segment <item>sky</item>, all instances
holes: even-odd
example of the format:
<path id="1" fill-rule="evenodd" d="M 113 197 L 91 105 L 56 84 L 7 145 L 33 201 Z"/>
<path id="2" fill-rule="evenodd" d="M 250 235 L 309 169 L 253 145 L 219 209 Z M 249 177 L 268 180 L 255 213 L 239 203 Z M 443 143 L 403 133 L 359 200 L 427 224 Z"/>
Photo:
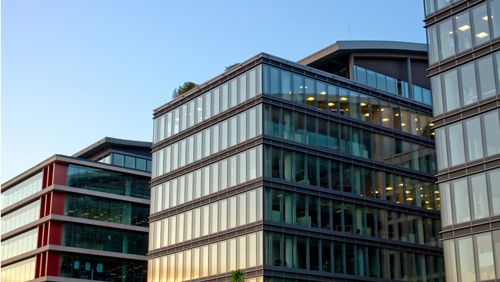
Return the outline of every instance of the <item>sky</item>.
<path id="1" fill-rule="evenodd" d="M 201 84 L 224 72 L 225 66 L 244 61 L 263 51 L 291 61 L 297 61 L 340 40 L 386 40 L 425 43 L 423 0 L 352 0 L 348 1 L 328 0 L 297 1 L 293 0 L 210 1 L 66 0 L 3 0 L 1 11 L 1 184 L 11 179 L 55 154 L 71 155 L 107 136 L 118 138 L 145 141 L 152 141 L 153 110 L 171 100 L 173 90 L 188 80 Z"/>

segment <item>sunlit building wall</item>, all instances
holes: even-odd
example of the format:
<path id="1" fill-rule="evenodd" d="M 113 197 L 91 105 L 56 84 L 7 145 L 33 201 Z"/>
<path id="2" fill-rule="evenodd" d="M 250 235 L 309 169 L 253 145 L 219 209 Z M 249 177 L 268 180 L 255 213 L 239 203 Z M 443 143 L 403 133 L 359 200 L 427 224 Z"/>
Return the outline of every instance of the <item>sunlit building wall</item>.
<path id="1" fill-rule="evenodd" d="M 446 274 L 447 281 L 500 281 L 500 123 L 499 119 L 500 81 L 500 1 L 425 0 L 425 23 L 429 53 L 429 70 L 432 88 L 437 159 L 437 174 L 441 199 L 442 229 Z"/>
<path id="2" fill-rule="evenodd" d="M 247 281 L 379 281 L 383 279 L 398 281 L 443 281 L 443 255 L 440 243 L 440 198 L 434 175 L 436 171 L 430 85 L 426 75 L 427 53 L 425 44 L 373 41 L 337 43 L 296 63 L 265 54 L 255 56 L 154 111 L 153 163 L 152 168 L 150 230 L 148 260 L 148 281 L 229 281 L 231 270 L 242 269 Z"/>
<path id="3" fill-rule="evenodd" d="M 145 142 L 117 139 L 107 137 L 71 156 L 55 155 L 2 185 L 1 232 L 1 280 L 6 282 L 37 281 L 61 281 L 74 278 L 79 279 L 105 281 L 146 281 L 149 203 L 149 186 L 151 166 L 150 142 Z"/>

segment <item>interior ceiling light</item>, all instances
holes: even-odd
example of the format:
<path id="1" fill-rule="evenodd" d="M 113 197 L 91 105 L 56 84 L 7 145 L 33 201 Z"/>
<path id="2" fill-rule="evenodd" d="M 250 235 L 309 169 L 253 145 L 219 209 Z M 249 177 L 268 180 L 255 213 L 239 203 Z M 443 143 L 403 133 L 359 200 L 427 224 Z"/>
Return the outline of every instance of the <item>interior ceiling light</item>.
<path id="1" fill-rule="evenodd" d="M 396 112 L 395 116 L 399 116 L 398 112 L 397 114 Z"/>
<path id="2" fill-rule="evenodd" d="M 342 101 L 346 101 L 349 99 L 346 97 L 341 97 L 340 101 L 341 100 Z"/>
<path id="3" fill-rule="evenodd" d="M 468 30 L 469 28 L 470 30 L 470 26 L 468 25 L 463 25 L 463 26 L 459 28 L 459 30 L 464 31 Z"/>
<path id="4" fill-rule="evenodd" d="M 319 94 L 326 95 L 326 92 L 324 91 Z"/>
<path id="5" fill-rule="evenodd" d="M 327 104 L 330 106 L 334 106 L 336 104 L 332 102 L 331 102 Z"/>
<path id="6" fill-rule="evenodd" d="M 482 32 L 478 34 L 475 36 L 481 39 L 487 36 L 488 36 L 488 34 L 484 32 Z"/>
<path id="7" fill-rule="evenodd" d="M 430 123 L 429 126 L 433 127 L 435 125 L 432 123 Z"/>
<path id="8" fill-rule="evenodd" d="M 366 106 L 368 104 L 364 103 L 360 103 L 361 106 Z"/>
<path id="9" fill-rule="evenodd" d="M 403 126 L 406 126 L 406 124 L 404 123 L 400 124 Z"/>
<path id="10" fill-rule="evenodd" d="M 488 20 L 488 17 L 486 16 L 485 15 L 482 19 L 486 21 Z"/>
<path id="11" fill-rule="evenodd" d="M 197 108 L 198 111 L 201 111 L 203 109 L 201 108 Z"/>
<path id="12" fill-rule="evenodd" d="M 383 109 L 382 107 L 381 111 L 385 111 L 384 107 Z"/>
<path id="13" fill-rule="evenodd" d="M 309 101 L 314 101 L 314 97 L 310 97 L 306 99 Z"/>
<path id="14" fill-rule="evenodd" d="M 435 132 L 432 132 L 431 135 L 435 135 Z"/>
<path id="15" fill-rule="evenodd" d="M 382 121 L 385 122 L 389 121 L 389 119 L 387 118 L 383 118 Z"/>
<path id="16" fill-rule="evenodd" d="M 386 187 L 386 190 L 393 190 L 393 188 L 391 187 Z"/>
<path id="17" fill-rule="evenodd" d="M 369 117 L 369 113 L 366 113 L 365 116 L 368 117 Z"/>

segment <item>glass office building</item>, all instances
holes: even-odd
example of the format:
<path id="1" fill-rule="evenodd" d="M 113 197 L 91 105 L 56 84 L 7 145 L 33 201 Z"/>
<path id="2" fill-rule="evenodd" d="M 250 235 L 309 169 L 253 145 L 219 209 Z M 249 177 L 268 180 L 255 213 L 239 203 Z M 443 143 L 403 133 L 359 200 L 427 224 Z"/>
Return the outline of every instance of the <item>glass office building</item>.
<path id="1" fill-rule="evenodd" d="M 447 281 L 500 281 L 500 124 L 499 118 L 500 82 L 500 1 L 425 0 L 425 25 L 427 32 L 429 55 L 429 70 L 432 87 L 437 158 L 437 174 L 442 206 L 442 231 Z"/>
<path id="2" fill-rule="evenodd" d="M 341 41 L 296 63 L 266 54 L 259 54 L 155 110 L 151 191 L 151 211 L 149 223 L 148 281 L 229 281 L 231 270 L 244 269 L 246 281 L 379 281 L 383 279 L 398 281 L 444 281 L 444 262 L 440 236 L 440 192 L 435 183 L 436 163 L 430 85 L 427 75 L 427 49 L 425 44 L 373 41 Z"/>
<path id="3" fill-rule="evenodd" d="M 150 150 L 152 143 L 118 139 L 106 137 L 72 156 L 55 155 L 3 184 L 1 188 L 1 280 L 6 282 L 37 281 L 63 281 L 69 279 L 77 279 L 107 281 L 146 281 L 149 207 L 151 158 Z"/>

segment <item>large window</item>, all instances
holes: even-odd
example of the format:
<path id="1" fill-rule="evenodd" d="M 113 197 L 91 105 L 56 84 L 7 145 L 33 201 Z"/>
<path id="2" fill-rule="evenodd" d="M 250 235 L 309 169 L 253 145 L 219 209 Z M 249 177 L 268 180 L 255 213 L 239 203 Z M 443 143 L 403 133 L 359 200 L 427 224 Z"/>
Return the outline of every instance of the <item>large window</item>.
<path id="1" fill-rule="evenodd" d="M 432 184 L 428 182 L 423 182 L 416 179 L 406 178 L 403 182 L 403 177 L 399 175 L 354 165 L 336 160 L 332 160 L 266 145 L 264 148 L 264 176 L 272 179 L 277 178 L 287 181 L 294 182 L 300 185 L 305 185 L 312 187 L 335 190 L 367 197 L 372 197 L 402 204 L 411 205 L 423 208 L 439 210 L 440 207 L 435 197 L 439 192 L 436 193 Z M 295 169 L 295 174 L 291 173 L 291 168 Z M 320 177 L 318 182 L 318 172 Z M 396 184 L 398 188 L 395 189 Z"/>
<path id="2" fill-rule="evenodd" d="M 476 235 L 461 237 L 444 241 L 444 251 L 446 266 L 446 272 L 448 279 L 453 279 L 453 281 L 473 282 L 474 281 L 492 281 L 499 278 L 498 273 L 495 276 L 495 267 L 497 271 L 500 259 L 500 230 L 482 233 Z"/>
<path id="3" fill-rule="evenodd" d="M 22 282 L 31 280 L 35 279 L 36 263 L 36 257 L 33 257 L 7 266 L 1 268 L 1 281 L 18 282 Z"/>
<path id="4" fill-rule="evenodd" d="M 277 189 L 266 188 L 264 195 L 264 219 L 273 221 L 306 226 L 326 230 L 349 233 L 364 236 L 376 237 L 382 239 L 398 240 L 402 241 L 434 246 L 438 243 L 439 239 L 436 227 L 441 224 L 439 220 L 401 213 L 368 207 L 358 204 L 352 204 L 324 198 L 285 191 Z M 417 229 L 422 231 L 418 234 L 410 234 L 404 226 L 410 216 L 415 219 Z M 390 186 L 384 189 L 392 190 Z"/>
<path id="5" fill-rule="evenodd" d="M 36 249 L 38 240 L 38 229 L 36 228 L 29 231 L 20 234 L 8 239 L 1 242 L 1 248 L 2 260 L 6 260 L 13 257 Z"/>
<path id="6" fill-rule="evenodd" d="M 374 160 L 429 173 L 435 173 L 435 150 L 418 144 L 387 136 L 350 126 L 329 121 L 273 106 L 264 105 L 264 134 L 271 136 L 331 150 L 338 151 L 360 157 Z M 394 114 L 394 118 L 403 117 L 403 127 L 409 127 L 425 136 L 434 136 L 433 123 L 427 120 L 426 116 L 415 112 L 400 114 L 397 109 L 384 106 L 382 112 L 387 113 L 382 120 L 390 123 L 389 117 Z M 412 120 L 408 121 L 410 115 Z"/>
<path id="7" fill-rule="evenodd" d="M 40 172 L 35 175 L 25 180 L 11 188 L 1 194 L 1 203 L 2 201 L 1 208 L 3 209 L 13 204 L 34 194 L 42 189 L 42 184 L 43 172 Z"/>
<path id="8" fill-rule="evenodd" d="M 443 226 L 468 222 L 479 219 L 487 218 L 491 215 L 500 214 L 500 212 L 497 207 L 500 202 L 500 195 L 495 188 L 495 181 L 500 181 L 500 168 L 483 173 L 475 174 L 468 177 L 460 178 L 452 181 L 439 184 L 440 199 L 442 203 L 441 213 Z"/>
<path id="9" fill-rule="evenodd" d="M 139 204 L 115 200 L 114 199 L 102 198 L 71 193 L 67 193 L 66 195 L 64 215 L 68 216 L 95 220 L 114 223 L 124 224 L 147 227 L 149 212 L 149 206 L 144 204 Z"/>
<path id="10" fill-rule="evenodd" d="M 40 218 L 40 200 L 36 201 L 5 215 L 2 215 L 1 222 L 1 234 L 4 234 L 13 230 L 17 228 L 21 227 L 37 220 Z"/>
<path id="11" fill-rule="evenodd" d="M 187 241 L 219 232 L 225 231 L 231 228 L 237 227 L 256 222 L 262 220 L 262 188 L 258 188 L 228 198 L 175 215 L 150 223 L 150 233 L 152 237 L 150 242 L 149 249 L 152 250 Z M 175 233 L 167 232 L 175 229 Z"/>
<path id="12" fill-rule="evenodd" d="M 134 197 L 140 198 L 149 199 L 150 195 L 149 184 L 150 179 L 148 177 L 131 175 L 123 173 L 104 170 L 96 168 L 87 167 L 71 164 L 68 166 L 67 177 L 67 186 L 84 189 Z"/>
<path id="13" fill-rule="evenodd" d="M 500 126 L 498 109 L 484 113 L 479 116 L 473 117 L 466 120 L 451 124 L 436 130 L 436 145 L 438 153 L 437 157 L 438 161 L 438 169 L 444 169 L 448 167 L 462 164 L 466 161 L 471 161 L 494 155 L 500 153 Z"/>
<path id="14" fill-rule="evenodd" d="M 427 31 L 429 55 L 429 63 L 432 64 L 438 61 L 438 56 L 435 55 L 437 51 L 439 55 L 439 60 L 444 60 L 450 58 L 455 54 L 469 50 L 474 46 L 477 46 L 490 41 L 490 39 L 495 38 L 499 36 L 499 25 L 497 17 L 500 13 L 500 2 L 497 0 L 490 0 L 485 3 L 476 5 L 471 8 L 428 27 Z M 431 0 L 426 0 L 426 8 L 433 8 L 433 5 L 427 5 Z M 450 4 L 450 0 L 436 0 L 438 3 L 446 1 Z"/>
<path id="15" fill-rule="evenodd" d="M 286 71 L 273 67 L 265 65 L 264 70 L 268 69 L 269 75 L 263 77 L 265 85 L 263 93 L 278 98 L 289 100 L 322 110 L 326 110 L 330 112 L 363 121 L 381 125 L 386 127 L 424 137 L 433 139 L 433 136 L 422 126 L 410 127 L 407 113 L 414 111 L 404 106 L 386 101 L 340 87 L 328 84 L 325 89 L 325 83 L 294 74 L 291 79 L 296 90 L 286 95 L 273 95 L 271 91 L 279 80 L 272 77 L 273 73 L 277 76 L 280 73 L 290 75 Z M 392 93 L 408 97 L 408 85 L 406 82 L 399 80 L 361 68 L 356 66 L 360 79 L 365 80 L 367 84 Z M 429 90 L 415 85 L 413 85 L 413 90 L 419 97 L 412 97 L 426 104 L 431 104 L 431 95 Z M 420 113 L 424 120 L 428 120 L 429 115 L 425 113 Z M 296 138 L 305 138 L 305 136 L 300 135 L 296 135 Z M 297 123 L 295 126 L 304 129 L 301 125 Z M 283 83 L 275 86 L 278 87 L 283 87 Z M 305 102 L 302 96 L 307 95 Z M 297 119 L 301 123 L 305 121 Z M 272 126 L 278 126 L 277 122 Z M 303 90 L 306 94 L 301 94 Z"/>
<path id="16" fill-rule="evenodd" d="M 224 274 L 237 269 L 245 270 L 244 269 L 262 265 L 263 249 L 263 232 L 261 231 L 217 242 L 207 245 L 196 247 L 183 251 L 155 258 L 149 260 L 148 271 L 148 281 L 154 282 L 165 281 L 186 281 L 208 277 L 214 277 L 218 274 Z M 260 281 L 251 279 L 248 281 Z M 249 280 L 245 277 L 245 281 Z"/>
<path id="17" fill-rule="evenodd" d="M 226 83 L 202 95 L 195 98 L 159 117 L 155 118 L 154 125 L 153 144 L 171 137 L 187 129 L 240 104 L 260 94 L 261 90 L 261 66 L 258 66 L 250 70 L 237 77 L 233 78 L 229 83 Z"/>
<path id="18" fill-rule="evenodd" d="M 145 282 L 147 278 L 147 263 L 142 261 L 137 261 L 111 258 L 77 254 L 69 253 L 63 253 L 61 260 L 61 277 L 73 278 L 89 280 L 108 281 L 120 282 L 123 281 L 123 277 L 127 277 L 128 281 Z"/>
<path id="19" fill-rule="evenodd" d="M 147 255 L 147 250 L 148 234 L 144 232 L 140 232 L 95 226 L 72 223 L 64 223 L 63 236 L 63 246 L 82 248 L 105 251 L 131 254 L 142 255 Z"/>
<path id="20" fill-rule="evenodd" d="M 241 113 L 192 135 L 159 150 L 153 153 L 153 163 L 152 178 L 160 176 L 200 160 L 208 156 L 222 151 L 253 138 L 261 134 L 262 114 L 260 104 Z"/>
<path id="21" fill-rule="evenodd" d="M 356 244 L 338 241 L 293 235 L 284 234 L 277 232 L 264 232 L 264 264 L 276 267 L 302 269 L 321 272 L 362 276 L 374 278 L 403 280 L 408 281 L 411 277 L 417 281 L 431 279 L 437 281 L 442 278 L 441 273 L 444 267 L 443 262 L 443 257 L 383 248 L 369 245 Z M 409 265 L 418 266 L 420 267 L 408 267 Z"/>
<path id="22" fill-rule="evenodd" d="M 228 188 L 262 176 L 262 147 L 258 146 L 240 153 L 190 172 L 151 188 L 152 197 L 151 206 L 151 214 L 183 204 L 199 198 Z"/>

